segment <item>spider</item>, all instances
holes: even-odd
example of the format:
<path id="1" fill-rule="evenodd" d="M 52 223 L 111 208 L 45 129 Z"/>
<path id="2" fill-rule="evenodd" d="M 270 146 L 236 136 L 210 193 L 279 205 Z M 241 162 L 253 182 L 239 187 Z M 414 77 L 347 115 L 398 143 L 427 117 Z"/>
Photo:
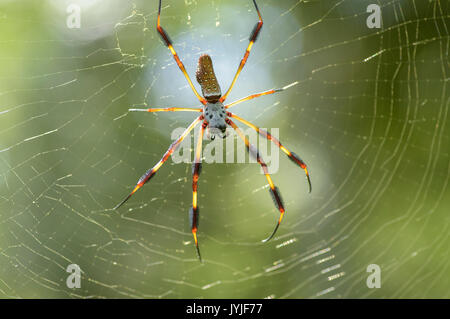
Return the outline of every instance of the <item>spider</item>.
<path id="1" fill-rule="evenodd" d="M 198 198 L 197 194 L 199 177 L 202 165 L 201 159 L 202 143 L 205 130 L 214 131 L 224 139 L 227 126 L 232 127 L 245 144 L 247 152 L 257 160 L 261 167 L 268 182 L 269 190 L 275 205 L 280 214 L 273 232 L 263 242 L 269 241 L 275 234 L 283 218 L 285 210 L 278 188 L 274 185 L 266 164 L 260 155 L 258 149 L 252 145 L 244 134 L 231 119 L 232 118 L 248 126 L 265 138 L 271 141 L 277 146 L 296 164 L 305 171 L 310 193 L 312 189 L 310 178 L 306 165 L 300 157 L 283 146 L 280 141 L 269 133 L 235 114 L 227 110 L 240 103 L 262 96 L 276 93 L 284 90 L 292 85 L 288 85 L 279 89 L 274 89 L 250 95 L 228 104 L 224 104 L 242 70 L 257 39 L 263 25 L 263 19 L 255 0 L 253 3 L 259 18 L 252 31 L 249 38 L 249 44 L 228 89 L 223 96 L 214 72 L 211 57 L 206 54 L 199 56 L 196 78 L 202 90 L 202 96 L 197 92 L 181 60 L 175 50 L 167 32 L 162 27 L 160 21 L 162 0 L 159 0 L 157 23 L 156 28 L 164 43 L 169 49 L 179 68 L 184 75 L 191 89 L 203 106 L 199 108 L 172 107 L 164 108 L 132 109 L 128 111 L 163 112 L 176 112 L 181 111 L 196 112 L 201 113 L 170 146 L 158 163 L 142 175 L 134 188 L 128 196 L 113 209 L 117 209 L 125 203 L 131 196 L 150 180 L 178 147 L 185 138 L 198 124 L 202 123 L 196 146 L 195 157 L 192 167 L 193 180 L 192 185 L 193 194 L 192 205 L 189 212 L 190 225 L 198 258 L 202 262 L 197 235 L 199 216 Z"/>

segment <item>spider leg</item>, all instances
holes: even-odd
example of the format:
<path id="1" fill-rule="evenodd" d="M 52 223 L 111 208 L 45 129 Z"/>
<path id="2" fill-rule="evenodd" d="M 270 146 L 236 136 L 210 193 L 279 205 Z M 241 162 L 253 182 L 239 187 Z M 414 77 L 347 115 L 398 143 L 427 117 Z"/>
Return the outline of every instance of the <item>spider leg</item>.
<path id="1" fill-rule="evenodd" d="M 184 75 L 188 82 L 192 90 L 196 96 L 202 104 L 206 105 L 206 100 L 198 93 L 193 84 L 183 64 L 178 55 L 173 47 L 172 41 L 171 40 L 166 31 L 162 28 L 160 24 L 161 4 L 162 0 L 159 0 L 158 14 L 157 19 L 157 30 L 159 33 L 166 46 L 168 47 L 172 54 L 178 66 Z"/>
<path id="2" fill-rule="evenodd" d="M 290 151 L 282 145 L 280 141 L 274 137 L 268 132 L 259 128 L 250 122 L 230 112 L 227 112 L 227 115 L 252 128 L 262 136 L 271 141 L 275 144 L 295 163 L 303 169 L 306 175 L 307 180 L 309 187 L 309 192 L 313 191 L 312 190 L 312 186 L 308 170 L 306 165 L 302 159 L 296 154 Z"/>
<path id="3" fill-rule="evenodd" d="M 230 108 L 233 106 L 252 99 L 256 98 L 261 96 L 268 95 L 283 91 L 297 84 L 298 84 L 298 82 L 294 82 L 290 84 L 283 87 L 284 88 L 273 89 L 266 91 L 249 95 L 249 96 L 242 98 L 226 105 L 225 106 L 226 109 Z"/>
<path id="4" fill-rule="evenodd" d="M 274 201 L 275 205 L 279 211 L 280 215 L 277 223 L 271 235 L 267 238 L 262 241 L 265 242 L 269 241 L 275 234 L 283 218 L 285 211 L 284 207 L 278 188 L 274 184 L 268 171 L 267 165 L 266 164 L 260 155 L 258 149 L 253 146 L 246 137 L 241 130 L 237 127 L 235 123 L 228 118 L 226 120 L 227 124 L 231 126 L 236 131 L 239 136 L 244 142 L 246 146 L 247 151 L 254 157 L 255 157 L 257 161 L 261 166 L 268 182 L 270 187 L 270 192 Z"/>
<path id="5" fill-rule="evenodd" d="M 252 94 L 248 96 L 235 101 L 226 105 L 225 106 L 226 109 L 230 108 L 235 105 L 242 103 L 242 102 L 250 100 L 261 96 L 272 94 L 282 91 L 282 89 L 274 89 L 270 90 L 258 93 Z"/>
<path id="6" fill-rule="evenodd" d="M 202 163 L 201 162 L 202 142 L 205 129 L 207 125 L 206 120 L 202 125 L 197 142 L 195 159 L 192 168 L 193 180 L 192 184 L 193 194 L 192 208 L 190 209 L 189 214 L 191 229 L 193 235 L 198 257 L 201 263 L 202 261 L 197 237 L 198 223 L 199 218 L 198 199 L 197 193 L 198 187 L 198 182 L 199 176 L 201 172 L 201 167 Z"/>
<path id="7" fill-rule="evenodd" d="M 180 136 L 178 139 L 173 142 L 161 159 L 153 168 L 147 170 L 145 174 L 141 176 L 132 192 L 123 200 L 119 204 L 114 207 L 114 209 L 118 209 L 121 206 L 138 190 L 146 183 L 152 178 L 159 169 L 167 160 L 171 155 L 177 148 L 184 139 L 190 132 L 199 122 L 203 120 L 203 115 L 198 116 Z"/>
<path id="8" fill-rule="evenodd" d="M 143 112 L 171 112 L 184 111 L 197 112 L 201 112 L 204 110 L 201 108 L 189 108 L 173 107 L 169 107 L 167 108 L 148 108 L 142 109 L 138 108 L 134 108 L 127 110 L 130 112 L 142 111 Z"/>
<path id="9" fill-rule="evenodd" d="M 240 63 L 236 73 L 229 88 L 226 92 L 220 99 L 219 101 L 221 102 L 225 101 L 228 95 L 231 91 L 235 83 L 247 60 L 253 45 L 256 40 L 263 25 L 263 22 L 261 14 L 256 3 L 256 0 L 253 0 L 253 2 L 259 18 L 259 20 L 255 25 L 253 30 L 250 35 L 249 39 L 249 43 L 246 50 L 243 58 Z"/>

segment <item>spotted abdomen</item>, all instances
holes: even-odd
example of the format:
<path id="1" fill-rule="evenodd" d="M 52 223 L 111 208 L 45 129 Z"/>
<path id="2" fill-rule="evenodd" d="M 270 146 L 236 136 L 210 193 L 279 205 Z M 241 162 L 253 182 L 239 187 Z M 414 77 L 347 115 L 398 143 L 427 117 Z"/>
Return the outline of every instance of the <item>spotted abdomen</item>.
<path id="1" fill-rule="evenodd" d="M 214 72 L 212 61 L 210 56 L 206 54 L 201 55 L 198 61 L 198 66 L 196 74 L 196 78 L 202 89 L 202 93 L 204 97 L 208 102 L 213 103 L 217 102 L 221 96 L 221 90 Z"/>

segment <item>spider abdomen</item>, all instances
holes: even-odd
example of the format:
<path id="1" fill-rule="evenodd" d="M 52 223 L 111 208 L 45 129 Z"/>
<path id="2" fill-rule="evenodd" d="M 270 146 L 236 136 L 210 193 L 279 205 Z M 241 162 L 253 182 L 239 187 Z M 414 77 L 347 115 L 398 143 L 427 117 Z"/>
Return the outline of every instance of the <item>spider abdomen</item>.
<path id="1" fill-rule="evenodd" d="M 214 72 L 211 56 L 204 54 L 200 56 L 198 62 L 198 66 L 196 74 L 196 78 L 202 89 L 202 93 L 206 100 L 211 103 L 216 103 L 221 96 L 221 90 Z"/>

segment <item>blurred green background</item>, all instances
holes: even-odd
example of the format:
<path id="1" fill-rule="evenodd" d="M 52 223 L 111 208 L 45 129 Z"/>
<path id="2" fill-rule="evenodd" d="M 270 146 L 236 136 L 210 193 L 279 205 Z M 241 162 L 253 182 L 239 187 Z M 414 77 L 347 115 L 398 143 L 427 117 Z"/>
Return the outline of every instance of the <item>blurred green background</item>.
<path id="1" fill-rule="evenodd" d="M 189 228 L 188 213 L 191 203 L 191 164 L 174 164 L 170 159 L 152 180 L 118 211 L 111 210 L 134 186 L 141 174 L 159 160 L 170 144 L 172 130 L 189 125 L 195 115 L 188 113 L 126 113 L 129 107 L 198 106 L 198 102 L 156 32 L 157 1 L 0 1 L 0 296 L 7 298 L 99 297 L 162 298 L 450 298 L 449 265 L 449 144 L 449 1 L 377 1 L 382 13 L 382 28 L 369 29 L 366 24 L 368 1 L 296 1 L 258 0 L 264 20 L 263 30 L 229 100 L 298 81 L 297 85 L 284 92 L 250 101 L 235 107 L 233 111 L 263 128 L 279 128 L 281 141 L 309 165 L 314 191 L 309 195 L 303 172 L 282 156 L 279 171 L 272 177 L 284 197 L 287 213 L 275 239 L 265 245 L 259 242 L 271 232 L 278 215 L 257 164 L 204 164 L 199 186 L 201 216 L 199 238 L 205 263 L 198 263 Z M 210 53 L 223 92 L 227 88 L 248 43 L 248 37 L 257 17 L 251 1 L 172 0 L 163 2 L 162 22 L 193 80 L 198 57 L 203 53 Z M 77 263 L 82 269 L 81 289 L 66 288 L 67 265 Z M 369 289 L 366 284 L 368 264 L 381 266 L 381 289 Z M 81 9 L 81 29 L 69 29 L 66 24 L 68 5 L 77 4 Z"/>

